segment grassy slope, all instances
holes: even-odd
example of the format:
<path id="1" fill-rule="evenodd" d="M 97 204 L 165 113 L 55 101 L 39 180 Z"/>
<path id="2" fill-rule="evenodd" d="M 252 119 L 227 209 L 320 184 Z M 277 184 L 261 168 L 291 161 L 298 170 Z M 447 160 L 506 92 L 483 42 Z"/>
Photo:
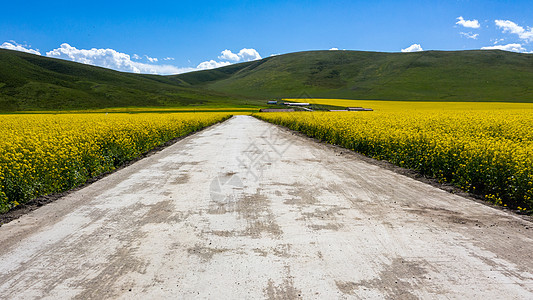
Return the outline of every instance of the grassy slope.
<path id="1" fill-rule="evenodd" d="M 257 99 L 303 97 L 361 99 L 451 101 L 502 101 L 533 102 L 533 55 L 498 51 L 461 51 L 451 52 L 431 51 L 412 53 L 390 53 L 347 51 L 317 51 L 294 53 L 265 58 L 261 60 L 233 65 L 217 69 L 170 76 L 130 74 L 92 66 L 19 52 L 0 49 L 0 111 L 93 109 L 113 107 L 148 107 L 202 105 L 215 106 L 236 106 L 265 104 Z"/>
<path id="2" fill-rule="evenodd" d="M 158 106 L 180 106 L 204 104 L 211 105 L 215 104 L 242 105 L 255 103 L 221 93 L 186 86 L 177 78 L 166 76 L 130 74 L 92 66 L 19 52 L 0 49 L 0 111 L 27 110 L 93 109 L 97 108 L 133 106 L 137 107 Z"/>
<path id="3" fill-rule="evenodd" d="M 433 51 L 410 53 L 390 53 L 347 51 L 317 51 L 294 53 L 267 58 L 257 62 L 235 65 L 218 69 L 171 76 L 189 85 L 202 87 L 215 91 L 264 98 L 281 97 L 299 97 L 306 94 L 312 97 L 359 99 L 451 101 L 502 101 L 533 102 L 533 55 L 499 51 L 476 50 L 451 52 Z"/>

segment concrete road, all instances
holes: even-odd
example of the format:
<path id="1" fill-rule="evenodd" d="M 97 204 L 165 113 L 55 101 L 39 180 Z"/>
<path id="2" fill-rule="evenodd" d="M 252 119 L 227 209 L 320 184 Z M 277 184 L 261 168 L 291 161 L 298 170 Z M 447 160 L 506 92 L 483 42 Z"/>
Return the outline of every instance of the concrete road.
<path id="1" fill-rule="evenodd" d="M 55 202 L 0 227 L 0 299 L 64 298 L 95 299 L 109 298 L 132 299 L 183 298 L 240 299 L 285 299 L 300 298 L 313 299 L 350 298 L 373 299 L 533 299 L 533 224 L 509 214 L 452 194 L 363 161 L 355 154 L 349 154 L 247 116 L 238 116 L 185 139 L 157 153 Z"/>

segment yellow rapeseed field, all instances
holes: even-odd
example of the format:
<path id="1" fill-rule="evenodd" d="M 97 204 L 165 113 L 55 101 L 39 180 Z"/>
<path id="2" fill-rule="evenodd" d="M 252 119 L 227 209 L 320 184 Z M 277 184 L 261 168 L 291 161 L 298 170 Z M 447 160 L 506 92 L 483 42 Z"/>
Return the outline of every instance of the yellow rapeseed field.
<path id="1" fill-rule="evenodd" d="M 85 182 L 89 178 L 94 177 L 104 172 L 112 170 L 123 162 L 132 159 L 162 143 L 230 117 L 229 113 L 119 114 L 62 114 L 0 115 L 0 212 L 4 212 L 28 200 L 38 196 L 66 190 Z"/>
<path id="2" fill-rule="evenodd" d="M 313 99 L 312 103 L 317 103 L 342 106 L 359 106 L 373 108 L 374 112 L 321 112 L 267 113 L 255 114 L 259 118 L 297 130 L 316 138 L 345 147 L 375 158 L 389 161 L 400 166 L 417 170 L 423 174 L 437 178 L 442 182 L 449 182 L 469 192 L 476 193 L 497 204 L 530 211 L 533 207 L 533 104 L 495 103 L 449 103 L 366 101 L 320 99 Z"/>

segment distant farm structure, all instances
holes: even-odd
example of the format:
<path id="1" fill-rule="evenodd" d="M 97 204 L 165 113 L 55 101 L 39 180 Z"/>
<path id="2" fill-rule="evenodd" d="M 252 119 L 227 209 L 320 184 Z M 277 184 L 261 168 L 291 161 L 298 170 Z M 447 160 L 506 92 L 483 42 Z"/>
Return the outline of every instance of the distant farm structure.
<path id="1" fill-rule="evenodd" d="M 272 108 L 268 108 L 266 109 L 260 109 L 260 112 L 294 112 L 295 110 L 291 108 L 289 109 L 282 109 Z"/>
<path id="2" fill-rule="evenodd" d="M 347 107 L 346 110 L 349 111 L 372 111 L 374 110 L 370 108 L 356 107 Z"/>
<path id="3" fill-rule="evenodd" d="M 289 102 L 284 102 L 283 105 L 292 106 L 310 106 L 310 103 L 305 103 Z"/>
<path id="4" fill-rule="evenodd" d="M 320 105 L 307 103 L 293 102 L 283 102 L 276 100 L 270 100 L 266 104 L 272 105 L 283 106 L 294 107 L 294 109 L 276 108 L 262 109 L 259 111 L 266 112 L 272 112 L 276 111 L 280 112 L 282 111 L 286 112 L 293 111 L 345 111 L 355 112 L 374 111 L 370 108 L 356 107 L 347 107 L 345 108 L 336 106 Z"/>

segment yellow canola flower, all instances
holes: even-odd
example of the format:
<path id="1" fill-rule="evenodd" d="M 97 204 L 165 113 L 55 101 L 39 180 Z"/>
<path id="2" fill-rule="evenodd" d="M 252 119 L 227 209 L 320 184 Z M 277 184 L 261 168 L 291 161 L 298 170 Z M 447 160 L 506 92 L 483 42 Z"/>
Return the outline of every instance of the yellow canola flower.
<path id="1" fill-rule="evenodd" d="M 130 160 L 151 149 L 167 141 L 228 118 L 229 113 L 156 113 L 134 114 L 57 114 L 0 115 L 0 212 L 4 212 L 28 200 L 38 196 L 66 190 L 85 182 L 89 178 L 111 170 L 125 161 Z"/>
<path id="2" fill-rule="evenodd" d="M 533 104 L 523 103 L 443 103 L 388 101 L 364 101 L 333 99 L 310 99 L 304 102 L 344 106 L 357 106 L 373 108 L 374 112 L 318 112 L 266 113 L 254 114 L 259 118 L 300 131 L 308 135 L 364 154 L 377 159 L 383 159 L 437 178 L 441 182 L 449 182 L 467 191 L 482 195 L 488 200 L 494 203 L 527 210 L 533 209 L 533 189 L 531 184 L 533 176 Z"/>

